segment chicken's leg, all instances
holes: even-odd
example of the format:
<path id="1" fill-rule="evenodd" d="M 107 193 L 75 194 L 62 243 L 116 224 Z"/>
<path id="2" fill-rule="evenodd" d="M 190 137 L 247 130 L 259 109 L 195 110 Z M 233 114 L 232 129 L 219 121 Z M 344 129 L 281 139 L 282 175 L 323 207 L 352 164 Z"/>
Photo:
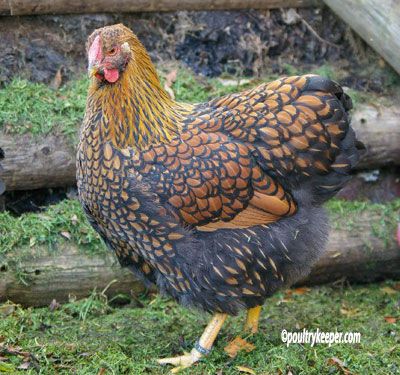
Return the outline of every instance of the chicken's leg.
<path id="1" fill-rule="evenodd" d="M 244 328 L 245 330 L 250 332 L 254 334 L 258 332 L 258 324 L 262 306 L 257 306 L 247 310 L 247 316 Z"/>
<path id="2" fill-rule="evenodd" d="M 201 337 L 194 347 L 190 353 L 185 353 L 184 355 L 176 357 L 160 359 L 158 361 L 159 364 L 171 364 L 177 366 L 170 372 L 175 373 L 181 370 L 190 366 L 194 363 L 198 361 L 203 355 L 207 355 L 211 350 L 213 344 L 228 314 L 216 313 L 211 320 L 205 329 Z"/>

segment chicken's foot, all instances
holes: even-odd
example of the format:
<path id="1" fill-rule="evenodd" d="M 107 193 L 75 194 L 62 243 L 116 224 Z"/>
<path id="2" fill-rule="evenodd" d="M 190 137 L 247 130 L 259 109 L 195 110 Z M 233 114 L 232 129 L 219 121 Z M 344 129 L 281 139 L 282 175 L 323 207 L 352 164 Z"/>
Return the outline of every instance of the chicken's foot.
<path id="1" fill-rule="evenodd" d="M 257 333 L 258 331 L 258 327 L 260 314 L 261 312 L 262 306 L 257 306 L 247 310 L 247 314 L 246 321 L 244 326 L 244 330 L 253 334 Z"/>
<path id="2" fill-rule="evenodd" d="M 167 358 L 159 359 L 158 362 L 160 364 L 171 364 L 177 366 L 171 370 L 171 373 L 176 373 L 183 369 L 188 367 L 195 363 L 202 357 L 210 353 L 211 349 L 216 338 L 228 314 L 216 313 L 208 324 L 199 340 L 191 351 L 190 353 L 186 353 L 182 356 Z"/>

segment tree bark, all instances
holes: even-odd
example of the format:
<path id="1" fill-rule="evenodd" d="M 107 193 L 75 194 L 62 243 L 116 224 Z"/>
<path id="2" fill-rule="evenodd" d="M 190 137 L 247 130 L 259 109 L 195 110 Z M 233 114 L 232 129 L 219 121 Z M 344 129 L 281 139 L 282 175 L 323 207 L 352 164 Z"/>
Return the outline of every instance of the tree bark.
<path id="1" fill-rule="evenodd" d="M 145 290 L 144 286 L 126 269 L 121 268 L 118 262 L 111 253 L 103 253 L 91 256 L 83 254 L 75 244 L 63 243 L 55 253 L 49 254 L 47 250 L 40 248 L 31 257 L 22 260 L 23 264 L 13 267 L 12 258 L 10 262 L 11 266 L 0 263 L 0 302 L 8 300 L 27 306 L 46 306 L 55 298 L 58 302 L 67 302 L 71 297 L 82 298 L 89 296 L 95 288 L 99 293 L 107 288 L 105 295 L 114 296 L 120 293 L 132 294 L 136 295 Z"/>
<path id="2" fill-rule="evenodd" d="M 18 272 L 12 266 L 0 265 L 0 301 L 10 300 L 25 306 L 46 306 L 55 298 L 58 302 L 66 302 L 71 294 L 79 298 L 89 296 L 94 289 L 101 291 L 108 285 L 112 283 L 107 290 L 109 297 L 120 293 L 137 294 L 144 290 L 143 285 L 126 269 L 121 268 L 113 256 L 109 253 L 102 253 L 91 256 L 82 254 L 75 244 L 65 243 L 56 252 L 49 256 L 48 252 L 40 251 L 37 254 L 23 260 Z M 346 217 L 338 221 L 342 229 L 333 229 L 330 234 L 327 250 L 319 261 L 313 268 L 310 275 L 298 284 L 307 285 L 319 284 L 338 280 L 343 278 L 353 282 L 369 282 L 386 278 L 400 279 L 400 249 L 395 240 L 395 231 L 387 238 L 374 236 L 374 229 L 382 221 L 382 215 L 366 211 L 352 219 L 352 225 L 348 225 Z M 18 274 L 23 275 L 25 284 L 19 280 Z M 14 257 L 10 254 L 11 265 Z M 19 253 L 20 249 L 14 250 Z"/>
<path id="3" fill-rule="evenodd" d="M 7 191 L 18 190 L 27 190 L 48 187 L 54 187 L 71 186 L 75 184 L 75 151 L 68 141 L 64 137 L 48 136 L 34 139 L 28 135 L 23 136 L 17 135 L 0 135 L 0 148 L 5 152 L 5 159 L 0 162 L 3 172 L 0 168 L 0 179 L 5 183 Z M 384 107 L 368 105 L 361 105 L 353 112 L 352 123 L 358 137 L 367 146 L 367 151 L 357 168 L 361 169 L 374 168 L 390 165 L 400 165 L 400 107 Z"/>
<path id="4" fill-rule="evenodd" d="M 378 105 L 368 105 L 364 104 L 357 107 L 352 114 L 352 119 L 351 124 L 354 129 L 359 140 L 363 142 L 367 149 L 365 154 L 357 167 L 359 169 L 366 169 L 377 168 L 389 165 L 400 165 L 400 107 L 395 106 L 389 107 L 385 107 Z"/>
<path id="5" fill-rule="evenodd" d="M 383 0 L 379 1 L 373 0 L 325 0 L 325 2 L 334 12 L 346 22 L 373 48 L 400 74 L 400 3 L 396 0 Z"/>
<path id="6" fill-rule="evenodd" d="M 11 136 L 7 135 L 0 135 L 0 148 L 4 151 L 5 157 L 0 163 L 0 179 L 5 183 L 7 191 L 18 190 L 25 190 L 36 189 L 46 187 L 54 187 L 71 186 L 75 184 L 75 151 L 68 140 L 62 137 L 52 136 L 45 136 L 41 138 L 33 138 L 28 135 L 15 135 Z"/>
<path id="7" fill-rule="evenodd" d="M 87 13 L 109 13 L 116 12 L 120 13 L 135 12 L 170 11 L 185 10 L 222 10 L 245 9 L 253 8 L 260 9 L 319 6 L 320 0 L 157 0 L 124 0 L 120 1 L 112 0 L 89 0 L 85 1 L 77 0 L 72 0 L 68 1 L 64 0 L 0 0 L 0 14 L 16 16 L 25 15 L 52 14 Z"/>
<path id="8" fill-rule="evenodd" d="M 382 220 L 382 216 L 372 215 L 366 212 L 361 215 L 352 223 L 345 223 L 345 220 L 341 220 L 342 228 L 336 228 L 331 230 L 327 247 L 327 250 L 318 262 L 313 268 L 309 276 L 304 280 L 299 283 L 302 284 L 315 285 L 335 281 L 341 279 L 345 279 L 351 282 L 371 282 L 387 278 L 400 279 L 400 248 L 395 239 L 396 234 L 394 228 L 390 238 L 378 237 L 372 234 L 374 230 L 374 226 Z"/>

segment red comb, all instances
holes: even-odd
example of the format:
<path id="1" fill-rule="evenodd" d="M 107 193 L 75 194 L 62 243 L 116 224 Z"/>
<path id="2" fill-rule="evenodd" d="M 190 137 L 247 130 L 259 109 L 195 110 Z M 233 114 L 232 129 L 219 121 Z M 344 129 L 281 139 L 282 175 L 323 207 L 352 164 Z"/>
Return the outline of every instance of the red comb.
<path id="1" fill-rule="evenodd" d="M 99 34 L 94 40 L 89 49 L 88 54 L 89 65 L 93 65 L 96 62 L 100 62 L 102 58 L 101 42 Z"/>

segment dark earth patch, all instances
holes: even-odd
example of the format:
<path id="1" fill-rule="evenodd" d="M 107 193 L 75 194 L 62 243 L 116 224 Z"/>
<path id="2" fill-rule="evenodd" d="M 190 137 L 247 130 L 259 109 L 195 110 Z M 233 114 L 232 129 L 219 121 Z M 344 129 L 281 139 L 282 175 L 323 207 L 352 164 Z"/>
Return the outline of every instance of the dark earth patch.
<path id="1" fill-rule="evenodd" d="M 0 83 L 7 83 L 15 76 L 21 76 L 36 82 L 51 83 L 59 70 L 64 81 L 86 70 L 85 43 L 88 35 L 96 28 L 109 24 L 121 22 L 134 30 L 145 45 L 154 61 L 160 65 L 166 60 L 177 59 L 182 61 L 197 73 L 207 76 L 217 76 L 225 73 L 237 75 L 293 74 L 308 71 L 313 67 L 328 64 L 345 71 L 340 78 L 341 83 L 353 88 L 381 92 L 384 86 L 390 83 L 392 75 L 384 74 L 383 61 L 340 20 L 327 8 L 309 8 L 300 10 L 242 11 L 177 12 L 167 13 L 144 13 L 113 15 L 77 15 L 22 17 L 3 17 L 0 26 L 0 42 L 3 48 L 0 58 Z"/>

